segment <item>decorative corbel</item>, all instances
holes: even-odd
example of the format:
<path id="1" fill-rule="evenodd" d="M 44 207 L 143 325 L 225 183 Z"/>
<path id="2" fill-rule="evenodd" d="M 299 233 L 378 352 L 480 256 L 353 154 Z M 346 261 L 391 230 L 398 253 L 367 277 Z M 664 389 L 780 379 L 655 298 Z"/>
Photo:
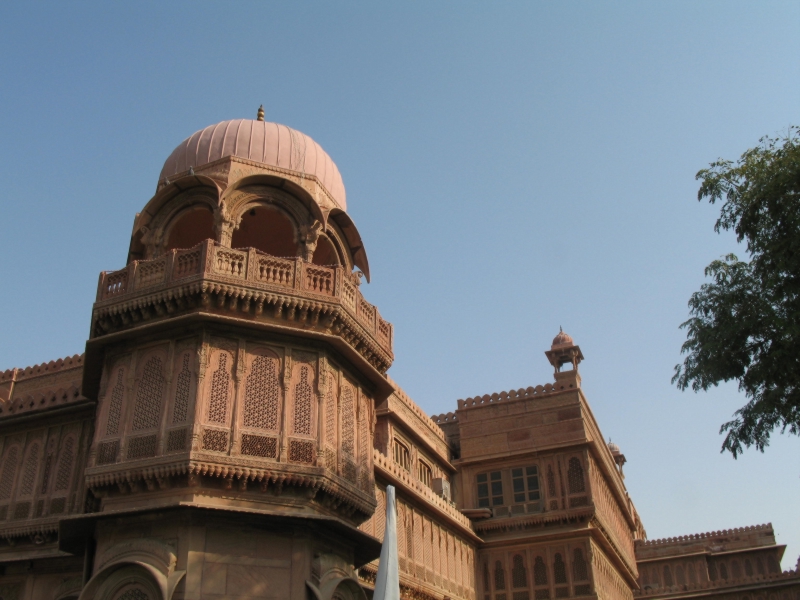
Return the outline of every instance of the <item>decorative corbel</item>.
<path id="1" fill-rule="evenodd" d="M 349 277 L 352 284 L 357 287 L 360 287 L 362 278 L 365 276 L 361 271 L 355 271 L 348 274 L 348 278 Z"/>
<path id="2" fill-rule="evenodd" d="M 322 230 L 322 224 L 316 220 L 310 225 L 301 225 L 298 231 L 298 255 L 304 262 L 311 262 Z"/>

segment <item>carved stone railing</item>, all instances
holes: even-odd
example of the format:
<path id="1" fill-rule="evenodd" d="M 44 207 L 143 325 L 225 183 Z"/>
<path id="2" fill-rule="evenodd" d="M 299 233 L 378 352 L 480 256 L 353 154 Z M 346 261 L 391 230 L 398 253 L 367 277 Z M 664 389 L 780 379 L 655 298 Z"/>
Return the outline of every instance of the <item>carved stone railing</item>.
<path id="1" fill-rule="evenodd" d="M 695 596 L 699 592 L 703 592 L 725 588 L 756 588 L 760 590 L 764 588 L 789 584 L 800 585 L 800 569 L 792 571 L 785 571 L 781 573 L 758 575 L 736 579 L 719 579 L 711 581 L 665 586 L 658 585 L 652 586 L 648 585 L 642 589 L 634 591 L 634 596 L 639 597 L 677 595 L 692 591 Z"/>
<path id="2" fill-rule="evenodd" d="M 472 521 L 459 511 L 455 504 L 439 496 L 413 476 L 412 474 L 376 449 L 373 452 L 373 462 L 377 472 L 382 472 L 401 483 L 407 489 L 415 494 L 469 532 L 473 533 Z"/>
<path id="3" fill-rule="evenodd" d="M 177 284 L 207 283 L 202 290 L 227 286 L 229 296 L 231 286 L 248 290 L 242 297 L 242 305 L 249 307 L 257 303 L 259 297 L 270 299 L 276 294 L 283 294 L 294 298 L 287 306 L 293 315 L 295 305 L 299 313 L 308 302 L 338 305 L 365 331 L 374 343 L 387 358 L 392 358 L 393 326 L 381 317 L 376 307 L 365 300 L 357 286 L 352 281 L 352 275 L 339 266 L 322 266 L 305 262 L 300 258 L 281 258 L 269 255 L 255 249 L 231 249 L 208 240 L 190 249 L 173 250 L 153 260 L 133 261 L 122 270 L 101 273 L 97 293 L 96 308 L 104 309 L 109 306 L 139 301 L 143 295 L 167 292 Z"/>
<path id="4" fill-rule="evenodd" d="M 558 391 L 555 385 L 548 383 L 544 385 L 533 386 L 523 389 L 513 390 L 473 397 L 465 400 L 459 399 L 457 405 L 459 410 L 478 407 L 499 402 L 536 398 Z"/>
<path id="5" fill-rule="evenodd" d="M 771 523 L 763 524 L 702 533 L 649 540 L 637 540 L 635 545 L 643 547 L 664 546 L 666 545 L 700 541 L 720 537 L 730 537 L 734 535 L 738 535 L 750 533 L 772 533 L 774 530 Z"/>

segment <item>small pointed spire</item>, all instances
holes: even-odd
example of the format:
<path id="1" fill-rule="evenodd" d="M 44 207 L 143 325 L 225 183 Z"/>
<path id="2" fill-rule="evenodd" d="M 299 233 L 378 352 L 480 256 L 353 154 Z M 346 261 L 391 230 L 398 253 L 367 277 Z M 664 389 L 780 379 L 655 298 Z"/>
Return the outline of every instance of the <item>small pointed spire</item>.
<path id="1" fill-rule="evenodd" d="M 560 333 L 563 333 L 563 328 L 561 326 L 559 327 Z"/>
<path id="2" fill-rule="evenodd" d="M 258 110 L 257 113 L 257 120 L 260 121 L 264 121 L 264 112 L 263 105 L 261 105 Z"/>

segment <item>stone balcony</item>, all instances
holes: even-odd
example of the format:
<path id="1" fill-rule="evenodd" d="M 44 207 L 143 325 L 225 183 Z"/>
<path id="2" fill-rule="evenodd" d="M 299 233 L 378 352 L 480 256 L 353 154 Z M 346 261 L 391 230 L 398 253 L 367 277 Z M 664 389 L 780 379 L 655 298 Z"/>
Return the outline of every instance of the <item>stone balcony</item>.
<path id="1" fill-rule="evenodd" d="M 95 339 L 144 324 L 192 313 L 218 314 L 290 327 L 294 330 L 338 337 L 383 375 L 393 361 L 393 326 L 381 317 L 376 307 L 365 300 L 358 287 L 358 278 L 339 266 L 321 266 L 305 262 L 299 258 L 279 258 L 254 249 L 230 249 L 209 239 L 193 248 L 171 251 L 157 259 L 131 262 L 125 269 L 101 273 L 93 313 L 91 337 Z"/>

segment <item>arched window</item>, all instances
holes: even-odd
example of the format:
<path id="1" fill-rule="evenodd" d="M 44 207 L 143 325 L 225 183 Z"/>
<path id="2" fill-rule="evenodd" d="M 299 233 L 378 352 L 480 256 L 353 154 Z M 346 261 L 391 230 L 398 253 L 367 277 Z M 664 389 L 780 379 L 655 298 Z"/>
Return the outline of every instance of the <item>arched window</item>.
<path id="1" fill-rule="evenodd" d="M 20 492 L 20 496 L 28 496 L 32 495 L 34 488 L 38 466 L 39 458 L 39 443 L 33 443 L 30 448 L 25 463 Z"/>
<path id="2" fill-rule="evenodd" d="M 740 566 L 739 561 L 734 559 L 731 564 L 732 577 L 736 580 L 741 579 L 742 577 L 741 567 Z"/>
<path id="3" fill-rule="evenodd" d="M 168 230 L 166 250 L 192 248 L 207 239 L 215 239 L 214 224 L 214 217 L 208 206 L 198 205 L 179 214 L 173 221 Z"/>
<path id="4" fill-rule="evenodd" d="M 757 571 L 759 576 L 765 576 L 765 571 L 763 561 L 761 557 L 759 555 L 756 560 Z"/>
<path id="5" fill-rule="evenodd" d="M 651 582 L 655 585 L 660 585 L 660 579 L 658 569 L 654 566 L 651 570 Z"/>
<path id="6" fill-rule="evenodd" d="M 253 248 L 274 256 L 283 257 L 295 257 L 297 253 L 297 246 L 294 226 L 289 218 L 279 209 L 269 206 L 257 206 L 250 209 L 243 214 L 238 228 L 233 233 L 231 244 L 233 248 Z"/>
<path id="7" fill-rule="evenodd" d="M 141 374 L 141 378 L 137 391 L 133 414 L 132 430 L 136 431 L 156 428 L 160 425 L 163 390 L 164 384 L 162 356 L 154 355 L 147 360 Z"/>
<path id="8" fill-rule="evenodd" d="M 424 461 L 420 460 L 418 462 L 418 478 L 421 483 L 429 488 L 431 486 L 432 476 L 432 469 Z"/>
<path id="9" fill-rule="evenodd" d="M 566 566 L 560 553 L 555 553 L 554 560 L 554 580 L 555 584 L 563 584 L 567 583 L 567 579 Z"/>
<path id="10" fill-rule="evenodd" d="M 293 433 L 300 435 L 312 435 L 312 421 L 313 391 L 309 382 L 310 374 L 310 369 L 306 364 L 299 368 L 300 373 L 299 380 L 295 385 L 294 396 Z"/>
<path id="11" fill-rule="evenodd" d="M 355 453 L 355 438 L 354 427 L 355 423 L 353 390 L 348 386 L 342 390 L 342 395 L 341 412 L 342 410 L 341 425 L 342 429 L 341 434 L 341 448 L 344 455 L 352 459 Z"/>
<path id="12" fill-rule="evenodd" d="M 187 418 L 190 395 L 190 387 L 191 379 L 190 364 L 191 354 L 188 352 L 182 356 L 182 366 L 177 378 L 172 423 L 177 424 L 184 423 Z"/>
<path id="13" fill-rule="evenodd" d="M 568 481 L 569 491 L 571 494 L 584 492 L 585 488 L 583 468 L 579 459 L 574 457 L 569 460 L 568 473 Z"/>
<path id="14" fill-rule="evenodd" d="M 3 462 L 2 471 L 0 474 L 0 501 L 10 499 L 16 474 L 18 455 L 19 451 L 18 446 L 12 446 L 6 453 L 6 457 Z"/>
<path id="15" fill-rule="evenodd" d="M 405 518 L 405 509 L 403 504 L 396 502 L 396 520 L 397 546 L 398 554 L 403 557 L 407 555 L 406 535 Z"/>
<path id="16" fill-rule="evenodd" d="M 70 486 L 75 455 L 75 437 L 69 436 L 64 440 L 59 459 L 54 489 L 55 492 L 68 490 Z"/>
<path id="17" fill-rule="evenodd" d="M 337 436 L 336 427 L 336 400 L 337 396 L 336 391 L 336 379 L 332 372 L 328 372 L 327 377 L 327 381 L 325 403 L 325 419 L 326 441 L 332 448 L 335 448 Z"/>
<path id="18" fill-rule="evenodd" d="M 495 590 L 504 590 L 506 589 L 504 568 L 502 562 L 498 559 L 495 564 L 494 577 L 495 586 Z"/>
<path id="19" fill-rule="evenodd" d="M 535 558 L 533 570 L 534 576 L 534 584 L 537 586 L 544 585 L 548 585 L 547 570 L 544 560 L 540 555 Z"/>
<path id="20" fill-rule="evenodd" d="M 686 566 L 687 575 L 689 584 L 693 585 L 697 583 L 694 565 L 692 563 L 688 563 Z"/>
<path id="21" fill-rule="evenodd" d="M 357 421 L 359 434 L 358 444 L 360 468 L 361 468 L 362 485 L 365 489 L 369 489 L 368 483 L 369 475 L 368 471 L 369 457 L 369 450 L 371 446 L 368 417 L 367 402 L 364 395 L 361 395 L 360 409 Z"/>
<path id="22" fill-rule="evenodd" d="M 753 569 L 752 564 L 749 558 L 745 559 L 745 573 L 747 577 L 752 577 L 754 573 L 753 574 Z"/>
<path id="23" fill-rule="evenodd" d="M 278 374 L 278 361 L 274 358 L 262 355 L 255 355 L 252 360 L 249 373 L 246 379 L 245 388 L 244 414 L 243 418 L 244 426 L 254 428 L 269 430 L 277 430 L 280 398 L 280 390 Z"/>
<path id="24" fill-rule="evenodd" d="M 118 435 L 125 388 L 123 379 L 124 375 L 124 368 L 118 368 L 116 374 L 116 381 L 112 390 L 107 419 L 106 430 L 106 436 Z"/>
<path id="25" fill-rule="evenodd" d="M 409 559 L 412 559 L 413 555 L 414 540 L 413 533 L 413 513 L 409 510 L 405 513 L 406 525 L 406 545 L 407 547 L 406 552 Z"/>
<path id="26" fill-rule="evenodd" d="M 228 409 L 230 390 L 230 373 L 228 365 L 229 356 L 227 352 L 222 351 L 217 353 L 218 359 L 217 369 L 214 372 L 211 379 L 211 386 L 208 410 L 208 421 L 212 423 L 227 424 Z"/>
<path id="27" fill-rule="evenodd" d="M 547 474 L 547 479 L 548 495 L 552 498 L 556 496 L 555 479 L 554 473 L 552 467 L 553 466 L 548 465 Z"/>
<path id="28" fill-rule="evenodd" d="M 489 569 L 488 562 L 484 562 L 483 567 L 483 589 L 485 594 L 485 598 L 489 599 L 489 595 L 491 590 L 490 586 L 490 582 Z"/>
<path id="29" fill-rule="evenodd" d="M 151 595 L 146 591 L 137 585 L 136 587 L 130 587 L 115 596 L 113 600 L 152 600 Z"/>
<path id="30" fill-rule="evenodd" d="M 512 562 L 513 566 L 512 569 L 512 586 L 515 588 L 523 588 L 527 587 L 527 574 L 523 557 L 518 554 L 513 557 Z"/>
<path id="31" fill-rule="evenodd" d="M 663 565 L 663 577 L 665 586 L 673 586 L 673 580 L 671 571 L 668 565 Z"/>
<path id="32" fill-rule="evenodd" d="M 411 470 L 410 452 L 407 446 L 401 442 L 396 438 L 393 439 L 393 454 L 395 463 L 396 463 L 405 469 L 409 471 Z"/>
<path id="33" fill-rule="evenodd" d="M 675 569 L 676 580 L 678 585 L 685 585 L 686 581 L 683 567 L 679 564 Z"/>
<path id="34" fill-rule="evenodd" d="M 769 573 L 774 574 L 780 573 L 780 569 L 778 565 L 777 561 L 774 555 L 770 554 L 767 559 L 768 565 Z"/>
<path id="35" fill-rule="evenodd" d="M 728 578 L 728 572 L 727 565 L 725 562 L 721 562 L 719 566 L 719 571 L 720 575 L 723 580 L 727 580 Z"/>
<path id="36" fill-rule="evenodd" d="M 588 580 L 588 571 L 587 564 L 582 554 L 582 550 L 577 548 L 573 552 L 573 576 L 575 581 L 584 581 Z"/>

